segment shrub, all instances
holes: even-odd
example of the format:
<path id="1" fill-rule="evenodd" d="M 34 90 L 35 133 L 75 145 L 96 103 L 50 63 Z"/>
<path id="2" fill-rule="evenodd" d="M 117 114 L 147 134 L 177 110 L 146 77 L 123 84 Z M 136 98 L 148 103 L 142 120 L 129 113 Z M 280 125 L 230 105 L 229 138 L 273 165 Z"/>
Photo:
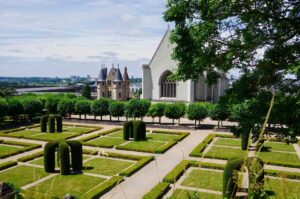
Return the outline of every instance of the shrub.
<path id="1" fill-rule="evenodd" d="M 211 106 L 209 110 L 209 117 L 213 120 L 217 120 L 218 122 L 218 127 L 220 127 L 220 123 L 221 121 L 221 126 L 223 126 L 222 123 L 222 121 L 226 120 L 229 116 L 229 114 L 228 107 L 225 105 L 219 103 L 215 105 L 211 105 Z"/>
<path id="2" fill-rule="evenodd" d="M 128 121 L 124 123 L 123 128 L 123 139 L 126 140 L 130 140 L 128 139 L 132 138 L 133 130 L 133 121 Z"/>
<path id="3" fill-rule="evenodd" d="M 173 125 L 175 119 L 179 119 L 185 115 L 185 113 L 186 105 L 182 102 L 174 102 L 176 103 L 168 104 L 166 105 L 165 109 L 165 113 L 164 113 L 166 117 L 172 119 L 173 121 Z"/>
<path id="4" fill-rule="evenodd" d="M 89 84 L 85 84 L 82 91 L 82 97 L 83 97 L 87 99 L 91 99 L 91 90 Z"/>
<path id="5" fill-rule="evenodd" d="M 3 117 L 7 115 L 8 108 L 8 104 L 7 103 L 4 99 L 0 99 L 0 122 L 3 118 Z"/>
<path id="6" fill-rule="evenodd" d="M 70 174 L 70 162 L 69 147 L 66 141 L 60 141 L 58 151 L 59 149 L 59 153 L 60 167 L 60 171 L 61 175 L 66 175 Z"/>
<path id="7" fill-rule="evenodd" d="M 90 110 L 90 106 L 91 102 L 88 100 L 78 100 L 77 102 L 76 100 L 75 107 L 75 111 L 78 115 L 79 114 L 81 120 L 81 115 L 84 115 L 86 120 L 86 116 L 88 113 L 89 115 L 91 111 Z"/>
<path id="8" fill-rule="evenodd" d="M 146 126 L 145 122 L 141 121 L 133 121 L 133 133 L 134 141 L 136 141 L 145 140 L 146 138 Z"/>
<path id="9" fill-rule="evenodd" d="M 199 121 L 199 125 L 201 121 L 207 117 L 209 112 L 209 106 L 211 106 L 207 103 L 199 102 L 195 102 L 197 103 L 191 103 L 188 107 L 187 113 L 189 121 L 190 120 L 195 120 L 195 129 L 196 127 L 196 121 Z"/>
<path id="10" fill-rule="evenodd" d="M 102 121 L 102 117 L 106 115 L 109 115 L 109 112 L 110 100 L 106 98 L 101 98 L 97 100 L 94 100 L 91 104 L 91 112 L 94 116 L 96 120 L 97 115 L 98 116 L 100 116 Z"/>
<path id="11" fill-rule="evenodd" d="M 228 160 L 223 173 L 223 198 L 232 198 L 235 194 L 237 190 L 238 186 L 237 185 L 237 176 L 233 176 L 238 174 L 233 171 L 237 170 L 241 170 L 240 169 L 243 163 L 243 158 L 241 157 L 235 157 L 237 158 L 232 158 Z"/>
<path id="12" fill-rule="evenodd" d="M 67 98 L 63 98 L 63 99 L 59 101 L 58 106 L 57 104 L 58 113 L 64 117 L 66 117 L 68 114 L 70 118 L 71 116 L 74 111 L 74 100 L 72 99 Z"/>
<path id="13" fill-rule="evenodd" d="M 59 98 L 55 96 L 49 96 L 49 98 L 48 96 L 46 100 L 45 107 L 46 109 L 49 114 L 55 114 L 57 113 L 57 109 L 59 100 Z"/>
<path id="14" fill-rule="evenodd" d="M 190 154 L 190 156 L 195 157 L 202 157 L 202 153 L 208 145 L 208 143 L 209 145 L 215 136 L 214 134 L 209 134 L 200 144 L 196 146 Z"/>
<path id="15" fill-rule="evenodd" d="M 128 177 L 132 175 L 146 165 L 153 160 L 154 160 L 154 157 L 152 156 L 139 158 L 137 157 L 133 157 L 129 155 L 126 156 L 128 157 L 121 156 L 121 158 L 126 159 L 130 159 L 137 160 L 139 161 L 132 166 L 122 171 L 121 171 L 119 175 L 122 176 L 126 176 Z M 109 155 L 111 158 L 110 154 Z"/>
<path id="16" fill-rule="evenodd" d="M 13 160 L 5 162 L 4 163 L 0 163 L 0 171 L 11 167 L 14 166 L 18 165 L 17 164 L 17 161 L 11 161 Z"/>
<path id="17" fill-rule="evenodd" d="M 248 170 L 249 176 L 249 180 L 248 197 L 251 198 L 259 198 L 263 192 L 264 190 L 264 164 L 262 160 L 260 158 L 256 157 L 248 157 L 246 161 L 246 165 Z"/>
<path id="18" fill-rule="evenodd" d="M 50 114 L 48 118 L 48 132 L 50 133 L 54 133 L 55 131 L 55 116 L 52 114 Z"/>
<path id="19" fill-rule="evenodd" d="M 22 114 L 23 114 L 24 109 L 22 103 L 18 100 L 14 98 L 9 98 L 11 99 L 7 100 L 7 114 L 12 117 L 15 122 L 17 120 L 19 115 Z"/>
<path id="20" fill-rule="evenodd" d="M 40 120 L 40 124 L 41 132 L 47 132 L 47 124 L 48 116 L 46 115 L 42 116 L 41 116 Z"/>
<path id="21" fill-rule="evenodd" d="M 133 99 L 126 103 L 125 108 L 125 115 L 128 117 L 133 117 L 134 119 L 138 117 L 144 117 L 146 115 L 151 104 L 151 102 L 150 101 L 145 99 L 141 100 L 135 99 Z"/>
<path id="22" fill-rule="evenodd" d="M 83 155 L 82 157 L 83 152 L 82 145 L 80 141 L 74 140 L 73 141 L 69 141 L 67 142 L 71 149 L 71 162 L 73 170 L 77 171 L 81 171 L 83 166 Z"/>
<path id="23" fill-rule="evenodd" d="M 58 145 L 58 142 L 54 141 L 55 142 L 50 142 L 45 145 L 44 150 L 44 166 L 45 172 L 54 172 L 55 170 L 55 151 Z"/>
<path id="24" fill-rule="evenodd" d="M 158 199 L 163 198 L 163 197 L 167 191 L 168 191 L 170 187 L 170 183 L 162 182 L 161 182 L 158 184 L 153 188 L 146 194 L 143 197 L 143 199 Z"/>
<path id="25" fill-rule="evenodd" d="M 31 120 L 36 114 L 42 113 L 41 112 L 43 108 L 42 103 L 40 100 L 33 98 L 26 98 L 22 100 L 22 102 L 24 109 L 24 113 L 28 115 Z"/>
<path id="26" fill-rule="evenodd" d="M 159 123 L 161 123 L 161 117 L 164 116 L 164 113 L 166 105 L 165 103 L 154 103 L 156 104 L 152 104 L 149 109 L 148 111 L 148 115 L 152 117 L 153 118 L 153 122 L 154 122 L 154 118 L 157 117 L 159 117 Z"/>
<path id="27" fill-rule="evenodd" d="M 124 115 L 125 104 L 123 102 L 119 101 L 113 101 L 110 104 L 109 109 L 110 115 L 113 117 L 117 117 L 118 119 L 119 122 L 119 117 L 125 116 Z"/>
<path id="28" fill-rule="evenodd" d="M 63 131 L 63 127 L 62 116 L 60 115 L 56 115 L 56 128 L 57 132 L 62 132 Z"/>
<path id="29" fill-rule="evenodd" d="M 31 155 L 24 156 L 20 158 L 17 159 L 17 161 L 22 162 L 27 162 L 32 160 L 43 156 L 44 154 L 44 152 L 42 151 L 35 153 Z"/>

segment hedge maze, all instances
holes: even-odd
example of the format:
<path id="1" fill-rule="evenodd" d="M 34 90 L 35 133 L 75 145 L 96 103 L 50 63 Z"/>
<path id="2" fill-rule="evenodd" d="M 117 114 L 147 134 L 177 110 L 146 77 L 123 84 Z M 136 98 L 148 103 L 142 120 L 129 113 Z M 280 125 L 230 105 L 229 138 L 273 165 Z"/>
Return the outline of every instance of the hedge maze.
<path id="1" fill-rule="evenodd" d="M 55 171 L 55 153 L 58 148 L 58 161 L 60 168 L 60 172 L 62 175 L 66 175 L 70 174 L 71 169 L 71 165 L 72 165 L 73 172 L 74 171 L 81 171 L 82 169 L 82 144 L 78 141 L 75 140 L 71 141 L 59 140 L 61 141 L 55 141 L 47 143 L 44 148 L 44 165 L 45 171 L 50 173 Z M 71 154 L 71 163 L 70 162 L 70 152 Z"/>

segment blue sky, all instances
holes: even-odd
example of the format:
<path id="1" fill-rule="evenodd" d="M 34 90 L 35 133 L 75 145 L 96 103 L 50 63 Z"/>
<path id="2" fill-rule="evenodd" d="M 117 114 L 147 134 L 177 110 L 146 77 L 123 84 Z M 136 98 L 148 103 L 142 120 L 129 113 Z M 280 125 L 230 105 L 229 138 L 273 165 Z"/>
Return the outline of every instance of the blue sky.
<path id="1" fill-rule="evenodd" d="M 148 63 L 167 28 L 167 24 L 163 21 L 162 16 L 165 9 L 166 0 L 6 0 L 0 0 L 0 76 L 50 76 L 67 77 L 73 75 L 78 75 L 83 76 L 90 75 L 94 77 L 98 75 L 101 64 L 108 66 L 119 64 L 122 69 L 125 65 L 129 68 L 129 75 L 141 76 L 141 65 Z"/>

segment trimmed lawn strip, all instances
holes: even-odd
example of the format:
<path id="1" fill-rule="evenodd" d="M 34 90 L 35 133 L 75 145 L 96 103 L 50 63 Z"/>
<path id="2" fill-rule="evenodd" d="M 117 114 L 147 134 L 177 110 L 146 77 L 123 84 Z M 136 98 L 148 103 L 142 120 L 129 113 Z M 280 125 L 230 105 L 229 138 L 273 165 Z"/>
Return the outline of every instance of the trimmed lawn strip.
<path id="1" fill-rule="evenodd" d="M 265 163 L 266 164 L 281 166 L 292 167 L 296 168 L 300 168 L 300 162 L 296 153 L 294 154 L 287 153 L 273 152 L 261 152 L 260 151 L 259 156 Z"/>
<path id="2" fill-rule="evenodd" d="M 173 193 L 169 199 L 202 199 L 222 199 L 222 195 L 208 193 L 202 192 L 193 191 L 180 189 L 176 189 Z"/>
<path id="3" fill-rule="evenodd" d="M 294 172 L 283 171 L 275 170 L 264 169 L 265 175 L 270 176 L 272 176 L 282 178 L 295 179 L 300 180 L 300 173 Z"/>
<path id="4" fill-rule="evenodd" d="M 220 159 L 226 160 L 235 157 L 239 157 L 247 155 L 247 151 L 244 151 L 240 149 L 231 148 L 229 149 L 222 147 L 216 146 L 212 146 L 208 152 L 204 154 L 204 156 L 205 158 Z"/>
<path id="5" fill-rule="evenodd" d="M 291 181 L 283 178 L 279 179 L 266 178 L 265 180 L 264 187 L 265 185 L 265 190 L 271 190 L 275 192 L 275 198 L 296 198 L 300 198 L 300 191 L 299 186 L 300 188 L 300 182 L 295 181 Z"/>
<path id="6" fill-rule="evenodd" d="M 164 142 L 145 141 L 136 141 L 138 142 L 133 141 L 124 145 L 118 146 L 115 148 L 118 149 L 126 150 L 137 151 L 142 152 L 155 153 L 157 149 L 165 144 Z"/>
<path id="7" fill-rule="evenodd" d="M 85 143 L 85 145 L 101 147 L 106 148 L 112 148 L 117 145 L 124 144 L 122 143 L 128 142 L 124 140 L 119 138 L 107 137 L 100 137 L 96 139 L 94 139 Z"/>
<path id="8" fill-rule="evenodd" d="M 6 170 L 0 173 L 0 179 L 3 181 L 8 182 L 14 185 L 19 188 L 23 186 L 31 183 L 35 181 L 44 177 L 48 176 L 50 174 L 45 173 L 44 170 L 45 169 L 27 166 L 21 165 L 23 166 L 18 166 L 8 170 Z"/>
<path id="9" fill-rule="evenodd" d="M 240 147 L 241 145 L 241 139 L 224 138 L 223 138 L 218 138 L 214 143 L 214 145 L 222 145 L 227 146 Z"/>
<path id="10" fill-rule="evenodd" d="M 25 143 L 21 142 L 10 141 L 6 141 L 0 140 L 0 148 L 1 150 L 5 148 L 6 148 L 5 152 L 4 153 L 0 153 L 0 159 L 1 159 L 15 155 L 25 152 L 35 149 L 39 148 L 42 146 L 38 144 Z M 2 144 L 11 145 L 12 147 L 9 149 L 9 146 L 2 146 L 1 148 L 1 142 Z M 23 148 L 18 148 L 13 146 L 16 146 L 20 146 Z M 7 150 L 8 148 L 9 150 Z"/>
<path id="11" fill-rule="evenodd" d="M 264 142 L 264 147 L 271 148 L 271 151 L 282 151 L 291 152 L 295 152 L 294 148 L 292 144 L 289 144 L 289 145 L 285 143 L 275 142 Z"/>
<path id="12" fill-rule="evenodd" d="M 206 189 L 218 191 L 222 191 L 223 173 L 224 172 L 218 172 L 211 170 L 207 170 L 193 169 L 183 181 L 181 184 L 183 186 L 193 187 Z"/>
<path id="13" fill-rule="evenodd" d="M 78 175 L 65 175 L 67 176 L 60 175 L 54 176 L 54 177 L 40 183 L 35 186 L 29 188 L 28 191 L 33 192 L 44 194 L 47 196 L 62 198 L 67 194 L 71 194 L 77 198 L 81 198 L 81 196 L 90 190 L 106 180 L 107 179 L 97 177 L 89 176 L 81 174 L 76 174 Z"/>

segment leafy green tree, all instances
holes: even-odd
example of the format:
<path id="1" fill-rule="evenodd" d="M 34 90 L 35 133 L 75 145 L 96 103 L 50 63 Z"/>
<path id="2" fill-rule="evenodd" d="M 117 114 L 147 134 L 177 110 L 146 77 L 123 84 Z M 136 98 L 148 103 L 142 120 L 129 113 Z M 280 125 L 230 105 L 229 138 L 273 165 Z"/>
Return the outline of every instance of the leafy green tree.
<path id="1" fill-rule="evenodd" d="M 0 121 L 3 120 L 3 119 L 7 114 L 8 109 L 8 105 L 6 101 L 5 100 L 0 98 Z"/>
<path id="2" fill-rule="evenodd" d="M 95 120 L 97 116 L 100 116 L 101 117 L 101 121 L 102 121 L 102 117 L 106 115 L 109 115 L 110 114 L 109 109 L 110 104 L 110 100 L 106 98 L 101 98 L 97 100 L 94 100 L 91 104 L 91 113 L 94 114 Z"/>
<path id="3" fill-rule="evenodd" d="M 154 118 L 157 117 L 159 117 L 159 123 L 161 123 L 161 117 L 164 116 L 165 106 L 166 108 L 166 103 L 155 103 L 154 105 L 153 103 L 150 107 L 148 111 L 148 115 L 152 117 L 153 118 L 153 122 L 154 122 Z"/>
<path id="4" fill-rule="evenodd" d="M 141 117 L 141 118 L 145 116 L 146 115 L 151 104 L 152 103 L 148 100 L 144 99 L 140 100 L 136 99 L 133 99 L 126 103 L 125 108 L 125 115 L 128 117 L 133 117 L 135 121 L 136 116 L 137 117 Z"/>
<path id="5" fill-rule="evenodd" d="M 24 109 L 22 104 L 19 99 L 13 98 L 9 98 L 7 101 L 8 108 L 7 109 L 7 114 L 12 117 L 14 121 L 17 121 L 19 117 L 19 115 L 20 115 L 24 113 Z"/>
<path id="6" fill-rule="evenodd" d="M 73 112 L 74 114 L 75 108 L 75 103 L 74 99 L 66 98 L 66 97 L 64 98 L 59 101 L 57 106 L 58 112 L 61 116 L 66 117 L 68 115 L 70 118 Z"/>
<path id="7" fill-rule="evenodd" d="M 11 87 L 0 87 L 0 97 L 8 97 L 16 95 L 17 93 L 15 89 Z"/>
<path id="8" fill-rule="evenodd" d="M 42 102 L 34 97 L 28 97 L 30 98 L 26 98 L 21 101 L 23 105 L 24 109 L 24 113 L 28 115 L 30 119 L 31 119 L 36 116 L 36 115 L 41 113 L 42 109 L 43 109 Z"/>
<path id="9" fill-rule="evenodd" d="M 112 101 L 109 106 L 109 111 L 111 116 L 113 117 L 117 117 L 118 119 L 119 122 L 119 117 L 120 117 L 124 116 L 124 112 L 125 106 L 124 102 L 118 101 Z"/>
<path id="10" fill-rule="evenodd" d="M 167 104 L 165 108 L 165 112 L 164 113 L 166 117 L 172 119 L 172 123 L 174 124 L 174 120 L 177 119 L 178 119 L 178 123 L 180 123 L 180 118 L 184 116 L 186 111 L 186 107 L 185 103 L 181 102 L 174 102 L 176 103 Z"/>
<path id="11" fill-rule="evenodd" d="M 46 98 L 45 107 L 48 113 L 51 114 L 57 114 L 57 110 L 58 112 L 57 107 L 59 102 L 59 98 L 55 96 L 51 96 Z"/>
<path id="12" fill-rule="evenodd" d="M 75 113 L 79 114 L 80 119 L 81 119 L 81 115 L 85 115 L 84 116 L 86 120 L 86 115 L 91 113 L 91 109 L 90 111 L 91 104 L 90 100 L 77 100 L 75 104 Z"/>
<path id="13" fill-rule="evenodd" d="M 220 122 L 221 124 L 221 128 L 223 125 L 223 121 L 227 119 L 229 117 L 229 113 L 228 108 L 227 106 L 220 103 L 214 105 L 213 106 L 212 104 L 209 110 L 209 117 L 213 120 L 217 120 L 218 122 L 218 127 L 220 127 Z"/>
<path id="14" fill-rule="evenodd" d="M 189 120 L 194 120 L 195 122 L 195 129 L 197 125 L 196 122 L 199 121 L 199 126 L 200 124 L 200 122 L 207 117 L 209 112 L 210 106 L 210 104 L 202 102 L 195 102 L 197 103 L 193 103 L 189 104 L 187 111 L 187 115 Z"/>
<path id="15" fill-rule="evenodd" d="M 87 99 L 91 99 L 91 90 L 89 84 L 85 84 L 85 85 L 82 92 L 82 97 L 86 98 Z"/>

